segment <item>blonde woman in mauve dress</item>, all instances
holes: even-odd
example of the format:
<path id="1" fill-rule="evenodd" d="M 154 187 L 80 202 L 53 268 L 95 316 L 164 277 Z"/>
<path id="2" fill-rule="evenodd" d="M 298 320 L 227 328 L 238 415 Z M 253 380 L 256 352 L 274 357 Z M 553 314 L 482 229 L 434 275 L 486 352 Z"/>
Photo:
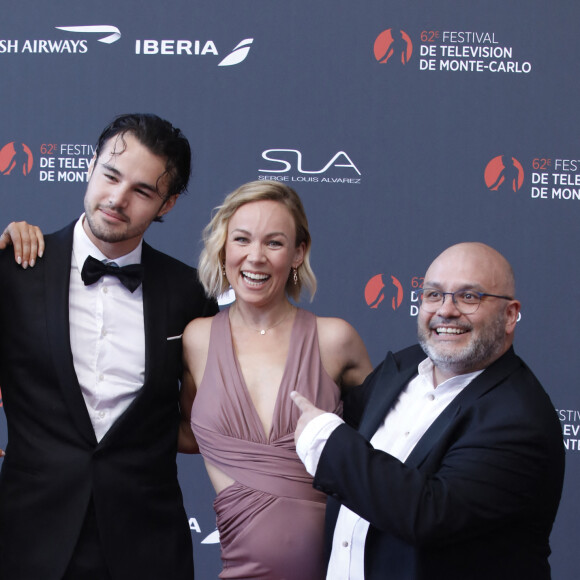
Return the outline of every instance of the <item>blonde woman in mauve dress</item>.
<path id="1" fill-rule="evenodd" d="M 220 579 L 319 580 L 325 578 L 323 539 L 325 496 L 312 488 L 312 481 L 296 454 L 293 435 L 300 412 L 288 395 L 295 389 L 327 411 L 341 413 L 341 390 L 361 383 L 372 369 L 365 346 L 354 328 L 339 318 L 322 318 L 295 306 L 289 299 L 298 300 L 303 286 L 313 295 L 317 284 L 309 262 L 311 240 L 302 203 L 295 191 L 280 182 L 258 181 L 243 185 L 228 196 L 204 231 L 204 246 L 199 265 L 200 278 L 210 296 L 216 297 L 231 287 L 237 296 L 234 304 L 214 317 L 193 320 L 183 334 L 185 368 L 182 398 L 181 452 L 201 453 L 217 495 L 214 504 L 220 537 L 223 568 Z"/>

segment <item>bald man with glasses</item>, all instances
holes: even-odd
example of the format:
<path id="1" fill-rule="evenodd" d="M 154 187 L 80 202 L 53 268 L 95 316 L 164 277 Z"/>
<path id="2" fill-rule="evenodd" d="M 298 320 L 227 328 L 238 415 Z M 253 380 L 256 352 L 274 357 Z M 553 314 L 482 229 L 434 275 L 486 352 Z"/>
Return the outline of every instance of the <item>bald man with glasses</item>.
<path id="1" fill-rule="evenodd" d="M 327 510 L 328 579 L 335 580 L 515 580 L 549 580 L 549 537 L 560 499 L 564 468 L 564 449 L 559 421 L 549 397 L 525 363 L 514 352 L 513 339 L 520 308 L 511 266 L 499 252 L 482 243 L 461 243 L 445 250 L 428 268 L 420 295 L 418 322 L 418 344 L 394 354 L 390 352 L 363 384 L 346 395 L 344 421 L 333 414 L 322 412 L 297 393 L 291 394 L 302 413 L 295 435 L 298 454 L 314 478 L 314 487 L 329 495 Z"/>

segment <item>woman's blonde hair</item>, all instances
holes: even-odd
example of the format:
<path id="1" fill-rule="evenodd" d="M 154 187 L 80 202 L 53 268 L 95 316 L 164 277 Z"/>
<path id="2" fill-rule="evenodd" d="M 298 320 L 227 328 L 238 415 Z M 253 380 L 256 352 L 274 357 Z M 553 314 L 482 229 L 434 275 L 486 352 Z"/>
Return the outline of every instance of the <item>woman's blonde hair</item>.
<path id="1" fill-rule="evenodd" d="M 216 298 L 229 289 L 229 283 L 222 270 L 225 260 L 225 249 L 229 220 L 240 207 L 248 203 L 266 200 L 282 203 L 292 215 L 296 228 L 296 247 L 303 243 L 305 248 L 303 261 L 297 270 L 298 280 L 294 282 L 293 270 L 290 271 L 286 286 L 286 294 L 298 302 L 303 286 L 308 289 L 311 302 L 316 291 L 316 278 L 310 264 L 311 238 L 303 205 L 297 193 L 287 185 L 276 181 L 252 181 L 241 186 L 227 196 L 222 204 L 216 208 L 213 218 L 203 231 L 204 248 L 201 253 L 198 268 L 199 277 L 208 295 Z"/>

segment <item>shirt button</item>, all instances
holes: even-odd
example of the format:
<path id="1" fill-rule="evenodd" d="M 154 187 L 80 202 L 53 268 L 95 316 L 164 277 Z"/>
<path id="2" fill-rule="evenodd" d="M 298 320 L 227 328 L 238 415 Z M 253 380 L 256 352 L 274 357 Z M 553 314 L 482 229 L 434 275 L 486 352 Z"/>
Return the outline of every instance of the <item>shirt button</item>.
<path id="1" fill-rule="evenodd" d="M 102 419 L 105 417 L 106 413 L 103 411 L 99 411 L 98 413 L 98 417 L 101 419 Z"/>
<path id="2" fill-rule="evenodd" d="M 98 377 L 99 382 L 100 381 L 103 381 L 104 377 L 103 373 L 102 375 L 101 373 Z"/>
<path id="3" fill-rule="evenodd" d="M 104 286 L 102 290 L 104 294 L 107 294 L 108 292 L 108 287 L 106 286 Z"/>
<path id="4" fill-rule="evenodd" d="M 102 338 L 103 337 L 107 336 L 107 331 L 106 329 L 102 329 L 101 334 Z"/>
<path id="5" fill-rule="evenodd" d="M 409 433 L 411 432 L 407 431 L 404 433 L 405 437 L 407 437 L 411 434 Z"/>
<path id="6" fill-rule="evenodd" d="M 343 541 L 342 543 L 342 547 L 346 547 L 345 548 L 349 546 L 349 542 L 347 541 Z"/>
<path id="7" fill-rule="evenodd" d="M 433 394 L 429 394 L 428 396 L 428 400 L 433 401 L 435 400 L 435 395 Z"/>

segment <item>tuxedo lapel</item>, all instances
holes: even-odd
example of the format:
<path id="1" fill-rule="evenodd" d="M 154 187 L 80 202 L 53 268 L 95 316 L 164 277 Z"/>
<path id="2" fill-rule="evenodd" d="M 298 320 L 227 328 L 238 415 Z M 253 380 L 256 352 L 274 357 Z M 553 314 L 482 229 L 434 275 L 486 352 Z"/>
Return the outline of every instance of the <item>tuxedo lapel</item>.
<path id="1" fill-rule="evenodd" d="M 520 363 L 511 347 L 507 352 L 464 388 L 462 392 L 455 398 L 433 423 L 419 441 L 405 462 L 405 464 L 414 467 L 419 467 L 442 436 L 460 414 L 462 410 L 468 407 L 476 400 L 490 390 L 498 385 L 518 367 Z"/>
<path id="2" fill-rule="evenodd" d="M 62 230 L 51 235 L 43 261 L 45 281 L 45 288 L 47 323 L 50 334 L 50 347 L 62 394 L 68 405 L 77 428 L 89 443 L 95 444 L 96 440 L 94 432 L 74 367 L 70 339 L 69 314 L 69 293 L 74 223 Z"/>
<path id="3" fill-rule="evenodd" d="M 167 297 L 166 282 L 161 265 L 155 264 L 155 256 L 151 248 L 143 242 L 142 263 L 144 267 L 143 290 L 143 300 L 145 335 L 145 375 L 144 388 L 151 382 L 157 382 L 157 376 L 163 369 L 163 364 L 158 364 L 165 360 L 165 350 L 167 346 L 166 325 L 167 317 Z"/>
<path id="4" fill-rule="evenodd" d="M 417 366 L 410 366 L 404 369 L 400 370 L 392 353 L 389 353 L 382 365 L 379 375 L 375 379 L 376 383 L 367 403 L 365 408 L 365 412 L 361 420 L 359 431 L 364 437 L 370 440 L 385 418 L 389 410 L 395 403 L 401 391 L 417 372 Z"/>

